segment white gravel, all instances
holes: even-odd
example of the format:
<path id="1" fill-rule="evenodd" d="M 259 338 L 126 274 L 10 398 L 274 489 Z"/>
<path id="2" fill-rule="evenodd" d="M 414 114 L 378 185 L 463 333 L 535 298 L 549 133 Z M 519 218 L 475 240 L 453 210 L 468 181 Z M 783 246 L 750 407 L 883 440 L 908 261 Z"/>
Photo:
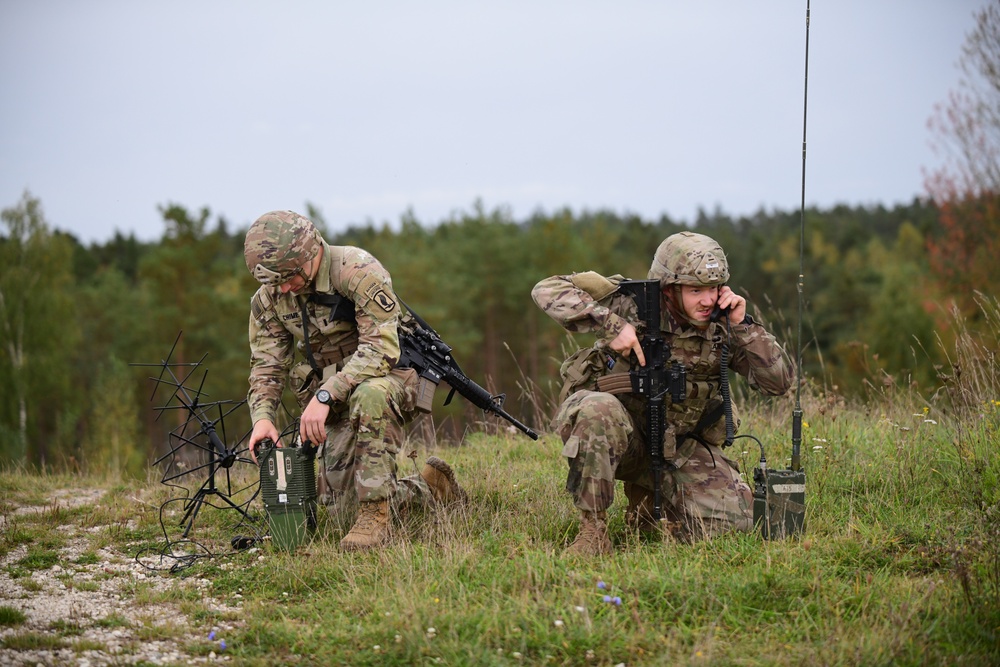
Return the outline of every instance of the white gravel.
<path id="1" fill-rule="evenodd" d="M 85 529 L 72 524 L 57 527 L 66 537 L 66 545 L 60 552 L 60 562 L 46 570 L 34 570 L 29 577 L 12 578 L 9 569 L 27 555 L 27 546 L 17 547 L 0 560 L 0 605 L 19 609 L 28 617 L 23 624 L 0 627 L 0 640 L 30 634 L 62 637 L 63 649 L 18 650 L 0 647 L 0 666 L 75 665 L 82 667 L 144 663 L 169 665 L 222 663 L 231 660 L 220 643 L 238 623 L 230 623 L 216 627 L 200 627 L 172 604 L 136 604 L 131 593 L 138 584 L 156 591 L 178 587 L 193 587 L 200 590 L 204 607 L 218 612 L 239 612 L 239 606 L 229 606 L 211 596 L 211 581 L 153 572 L 135 561 L 134 555 L 102 549 L 96 551 L 98 563 L 76 564 L 81 555 L 93 549 L 88 532 L 100 532 L 104 527 Z M 73 489 L 57 492 L 48 506 L 18 507 L 0 518 L 0 531 L 5 530 L 23 514 L 48 510 L 57 502 L 61 508 L 98 503 L 103 495 L 102 491 Z M 164 636 L 178 639 L 146 639 L 150 626 L 165 627 Z M 186 652 L 185 645 L 194 640 L 206 649 L 195 656 Z M 214 630 L 216 636 L 210 641 L 207 634 Z"/>

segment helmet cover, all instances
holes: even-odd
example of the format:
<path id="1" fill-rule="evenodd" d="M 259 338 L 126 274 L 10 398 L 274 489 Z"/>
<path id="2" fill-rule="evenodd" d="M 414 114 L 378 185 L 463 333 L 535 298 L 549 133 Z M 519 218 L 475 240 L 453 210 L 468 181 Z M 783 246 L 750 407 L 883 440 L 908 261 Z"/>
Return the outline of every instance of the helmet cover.
<path id="1" fill-rule="evenodd" d="M 728 262 L 721 247 L 713 238 L 700 234 L 686 231 L 674 234 L 666 238 L 657 249 L 648 275 L 648 279 L 660 279 L 661 288 L 671 285 L 714 286 L 725 284 L 729 278 Z"/>
<path id="2" fill-rule="evenodd" d="M 244 250 L 247 267 L 255 278 L 264 285 L 277 285 L 286 282 L 302 271 L 303 266 L 316 256 L 321 246 L 319 232 L 310 220 L 292 211 L 272 211 L 261 216 L 251 225 L 246 235 Z"/>

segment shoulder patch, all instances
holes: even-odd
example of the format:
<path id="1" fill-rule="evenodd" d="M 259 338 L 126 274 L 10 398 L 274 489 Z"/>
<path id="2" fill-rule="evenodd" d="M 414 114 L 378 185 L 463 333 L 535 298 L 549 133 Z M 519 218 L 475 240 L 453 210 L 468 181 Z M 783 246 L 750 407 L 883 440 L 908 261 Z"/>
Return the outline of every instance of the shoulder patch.
<path id="1" fill-rule="evenodd" d="M 398 313 L 398 300 L 392 292 L 391 283 L 384 280 L 382 276 L 374 273 L 367 273 L 360 282 L 356 290 L 356 304 L 377 319 L 384 320 Z"/>
<path id="2" fill-rule="evenodd" d="M 257 321 L 262 322 L 268 319 L 269 315 L 273 308 L 274 303 L 269 292 L 266 287 L 260 287 L 251 299 L 251 316 Z"/>
<path id="3" fill-rule="evenodd" d="M 379 289 L 372 298 L 373 301 L 387 313 L 391 313 L 396 308 L 396 302 L 385 290 Z"/>

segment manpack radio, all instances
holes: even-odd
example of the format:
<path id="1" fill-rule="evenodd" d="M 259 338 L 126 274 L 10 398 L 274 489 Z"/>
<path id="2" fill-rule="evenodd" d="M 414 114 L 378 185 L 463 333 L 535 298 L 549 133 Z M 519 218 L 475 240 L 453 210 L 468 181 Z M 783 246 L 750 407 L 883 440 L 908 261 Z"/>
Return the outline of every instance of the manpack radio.
<path id="1" fill-rule="evenodd" d="M 298 447 L 275 447 L 270 440 L 261 441 L 260 471 L 260 489 L 268 519 L 272 543 L 277 548 L 291 552 L 302 544 L 311 540 L 315 532 L 317 499 L 315 460 L 316 449 L 308 444 Z"/>

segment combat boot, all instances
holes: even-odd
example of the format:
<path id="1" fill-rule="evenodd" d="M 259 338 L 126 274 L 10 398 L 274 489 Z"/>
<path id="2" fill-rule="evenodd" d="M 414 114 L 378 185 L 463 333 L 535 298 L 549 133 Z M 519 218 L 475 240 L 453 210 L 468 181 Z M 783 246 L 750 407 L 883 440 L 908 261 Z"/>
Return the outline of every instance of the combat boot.
<path id="1" fill-rule="evenodd" d="M 444 504 L 459 503 L 465 503 L 467 495 L 457 482 L 452 468 L 440 458 L 432 456 L 428 458 L 420 474 L 429 487 L 436 502 Z"/>
<path id="2" fill-rule="evenodd" d="M 624 482 L 624 492 L 628 500 L 628 506 L 625 517 L 627 526 L 642 532 L 655 532 L 658 527 L 653 515 L 653 496 L 652 492 L 634 483 Z"/>
<path id="3" fill-rule="evenodd" d="M 661 508 L 661 519 L 658 523 L 653 516 L 654 499 L 652 492 L 635 484 L 627 482 L 624 485 L 624 491 L 629 503 L 625 517 L 627 526 L 644 533 L 658 533 L 665 539 L 684 543 L 688 542 L 687 532 L 675 509 L 671 505 L 666 505 Z"/>
<path id="4" fill-rule="evenodd" d="M 362 502 L 355 522 L 348 534 L 341 540 L 340 547 L 346 551 L 362 551 L 383 546 L 388 542 L 391 536 L 391 529 L 389 515 L 388 500 L 381 501 Z"/>
<path id="5" fill-rule="evenodd" d="M 583 511 L 580 531 L 574 541 L 565 551 L 565 555 L 595 556 L 608 555 L 613 552 L 611 543 L 609 538 L 605 511 L 593 512 Z"/>

